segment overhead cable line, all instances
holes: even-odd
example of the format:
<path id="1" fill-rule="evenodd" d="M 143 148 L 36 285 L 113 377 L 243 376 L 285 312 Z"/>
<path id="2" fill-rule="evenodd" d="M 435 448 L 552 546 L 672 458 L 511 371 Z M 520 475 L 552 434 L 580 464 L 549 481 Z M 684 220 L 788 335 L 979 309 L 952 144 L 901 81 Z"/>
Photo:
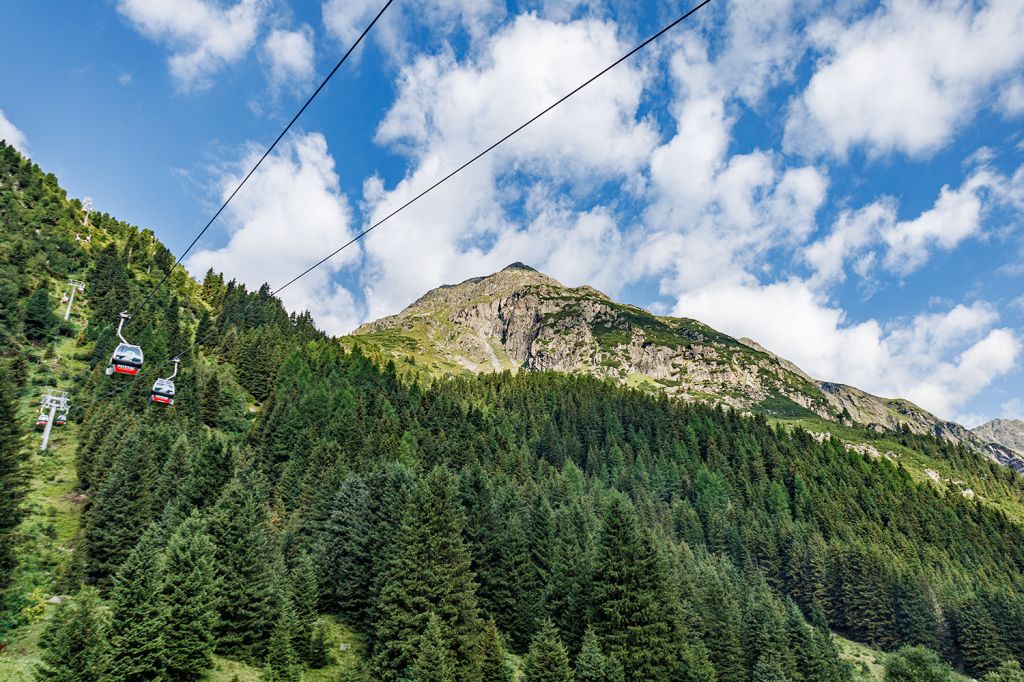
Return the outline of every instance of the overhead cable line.
<path id="1" fill-rule="evenodd" d="M 243 318 L 258 305 L 274 298 L 280 293 L 377 228 L 488 154 L 502 144 L 572 97 L 610 71 L 664 35 L 711 2 L 713 0 L 703 0 L 701 2 L 676 19 L 647 38 L 608 66 L 597 73 L 458 167 L 373 224 L 266 296 L 253 301 L 245 306 L 236 314 L 221 324 L 223 328 Z M 148 373 L 136 377 L 130 382 L 117 387 L 86 404 L 82 409 L 90 406 L 96 402 L 119 392 L 131 386 L 137 381 L 159 369 L 160 364 Z M 216 332 L 212 332 L 204 337 L 197 339 L 189 346 L 173 356 L 181 357 L 191 352 Z"/>
<path id="2" fill-rule="evenodd" d="M 266 150 L 196 236 L 159 281 L 152 289 L 140 305 L 136 306 L 130 313 L 133 318 L 147 306 L 157 292 L 167 281 L 177 266 L 181 263 L 264 161 L 272 152 L 308 107 L 324 88 L 394 1 L 388 0 L 345 53 Z"/>

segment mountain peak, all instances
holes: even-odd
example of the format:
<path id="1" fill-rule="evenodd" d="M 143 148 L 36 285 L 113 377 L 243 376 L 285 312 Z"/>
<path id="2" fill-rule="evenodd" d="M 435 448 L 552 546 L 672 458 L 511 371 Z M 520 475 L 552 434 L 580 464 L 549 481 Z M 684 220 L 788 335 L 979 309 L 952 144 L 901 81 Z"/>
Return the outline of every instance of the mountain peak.
<path id="1" fill-rule="evenodd" d="M 505 267 L 502 271 L 519 270 L 535 272 L 539 272 L 534 268 L 521 262 L 517 261 L 510 264 Z"/>

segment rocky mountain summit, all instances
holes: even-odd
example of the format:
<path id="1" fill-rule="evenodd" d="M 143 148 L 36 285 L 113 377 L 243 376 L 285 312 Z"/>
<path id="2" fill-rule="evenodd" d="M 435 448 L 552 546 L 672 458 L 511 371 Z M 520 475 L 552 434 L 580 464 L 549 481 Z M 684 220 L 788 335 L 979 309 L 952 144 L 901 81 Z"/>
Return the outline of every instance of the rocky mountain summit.
<path id="1" fill-rule="evenodd" d="M 1024 456 L 954 423 L 944 421 L 906 400 L 877 397 L 853 387 L 812 378 L 800 368 L 749 339 L 735 339 L 693 319 L 658 316 L 634 306 L 619 303 L 590 286 L 570 288 L 520 262 L 491 275 L 433 289 L 399 313 L 359 327 L 349 342 L 430 375 L 503 371 L 555 371 L 596 375 L 646 390 L 661 391 L 684 400 L 699 400 L 783 419 L 818 418 L 849 426 L 860 425 L 881 432 L 906 428 L 915 433 L 933 435 L 982 450 L 999 462 L 1024 470 Z"/>
<path id="2" fill-rule="evenodd" d="M 974 434 L 986 441 L 998 444 L 1014 452 L 1024 459 L 1024 420 L 1004 419 L 994 419 L 972 430 Z"/>

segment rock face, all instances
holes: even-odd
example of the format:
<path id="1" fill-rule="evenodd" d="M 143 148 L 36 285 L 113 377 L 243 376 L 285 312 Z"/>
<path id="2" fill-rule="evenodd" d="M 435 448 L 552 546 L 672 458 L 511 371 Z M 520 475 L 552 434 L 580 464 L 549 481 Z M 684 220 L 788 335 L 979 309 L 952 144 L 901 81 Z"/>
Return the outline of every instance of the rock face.
<path id="1" fill-rule="evenodd" d="M 1019 454 L 1024 457 L 1024 420 L 1000 419 L 994 419 L 973 429 L 974 433 L 985 440 L 999 444 Z"/>
<path id="2" fill-rule="evenodd" d="M 1024 420 L 994 419 L 973 429 L 973 434 L 994 450 L 1002 450 L 1002 455 L 1012 461 L 1007 463 L 1020 471 L 1024 472 Z"/>
<path id="3" fill-rule="evenodd" d="M 815 380 L 792 363 L 777 356 L 750 339 L 734 339 L 692 319 L 656 316 L 642 309 L 616 302 L 592 287 L 569 288 L 526 265 L 517 262 L 496 273 L 430 291 L 400 313 L 362 326 L 349 341 L 377 354 L 388 356 L 431 374 L 504 371 L 553 371 L 597 375 L 650 391 L 662 391 L 685 400 L 702 400 L 781 418 L 817 418 L 884 431 L 905 427 L 916 433 L 932 435 L 979 449 L 1003 464 L 1021 463 L 1007 447 L 987 444 L 987 440 L 954 423 L 944 421 L 905 400 L 880 398 L 850 386 Z"/>

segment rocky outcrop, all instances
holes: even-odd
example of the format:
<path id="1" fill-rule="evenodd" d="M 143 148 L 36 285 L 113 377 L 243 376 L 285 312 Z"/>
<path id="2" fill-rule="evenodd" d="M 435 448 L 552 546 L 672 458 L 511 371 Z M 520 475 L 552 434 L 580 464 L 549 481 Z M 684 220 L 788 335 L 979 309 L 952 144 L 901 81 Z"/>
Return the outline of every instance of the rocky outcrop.
<path id="1" fill-rule="evenodd" d="M 813 415 L 848 424 L 860 424 L 881 432 L 903 428 L 971 446 L 999 462 L 1024 470 L 1024 459 L 1007 446 L 991 443 L 957 424 L 942 420 L 906 400 L 881 398 L 847 385 L 818 380 L 749 339 L 736 340 L 694 320 L 656 316 L 642 309 L 617 303 L 592 287 L 569 288 L 524 264 L 514 263 L 500 272 L 433 289 L 400 313 L 359 327 L 356 338 L 398 358 L 412 353 L 414 362 L 438 372 L 549 371 L 592 374 L 688 400 L 699 400 L 787 418 Z"/>
<path id="2" fill-rule="evenodd" d="M 973 429 L 973 433 L 983 440 L 1000 445 L 1024 458 L 1024 420 L 1006 419 L 994 419 Z"/>

